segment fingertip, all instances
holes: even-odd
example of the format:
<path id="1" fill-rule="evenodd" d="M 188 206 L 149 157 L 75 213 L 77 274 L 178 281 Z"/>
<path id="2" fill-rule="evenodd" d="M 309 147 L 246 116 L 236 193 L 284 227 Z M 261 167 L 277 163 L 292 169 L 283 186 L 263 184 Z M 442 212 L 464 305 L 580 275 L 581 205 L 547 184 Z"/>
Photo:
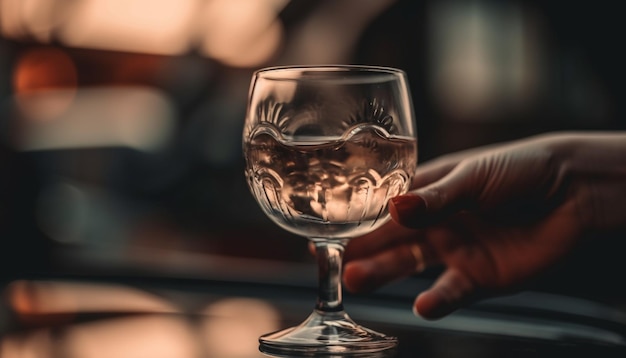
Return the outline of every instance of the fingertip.
<path id="1" fill-rule="evenodd" d="M 417 316 L 427 320 L 436 320 L 442 318 L 455 310 L 456 308 L 448 303 L 434 291 L 430 290 L 419 294 L 413 304 L 413 313 Z"/>
<path id="2" fill-rule="evenodd" d="M 371 279 L 373 274 L 372 265 L 364 261 L 353 261 L 346 264 L 343 271 L 343 284 L 346 289 L 351 292 L 358 292 L 369 291 L 373 289 L 372 284 L 373 280 Z"/>
<path id="3" fill-rule="evenodd" d="M 451 313 L 461 307 L 469 303 L 477 298 L 476 287 L 472 280 L 461 271 L 454 269 L 447 269 L 428 290 L 421 293 L 416 299 L 414 303 L 414 310 L 422 317 L 426 319 L 439 319 Z"/>

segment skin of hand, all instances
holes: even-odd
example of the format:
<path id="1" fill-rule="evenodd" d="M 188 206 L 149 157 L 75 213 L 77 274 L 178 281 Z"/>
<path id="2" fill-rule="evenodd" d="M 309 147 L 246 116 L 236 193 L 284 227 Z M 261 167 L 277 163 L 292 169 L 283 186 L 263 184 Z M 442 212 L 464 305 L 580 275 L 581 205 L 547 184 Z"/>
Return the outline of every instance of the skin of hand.
<path id="1" fill-rule="evenodd" d="M 368 291 L 395 280 L 417 273 L 427 267 L 440 265 L 445 269 L 431 287 L 418 295 L 414 303 L 413 311 L 427 320 L 440 318 L 459 308 L 481 299 L 519 290 L 568 254 L 578 245 L 594 236 L 589 234 L 624 230 L 626 226 L 626 132 L 621 132 L 546 134 L 500 145 L 496 145 L 447 155 L 418 167 L 409 194 L 390 199 L 389 210 L 393 219 L 377 231 L 350 241 L 346 249 L 343 278 L 345 287 L 352 292 Z"/>

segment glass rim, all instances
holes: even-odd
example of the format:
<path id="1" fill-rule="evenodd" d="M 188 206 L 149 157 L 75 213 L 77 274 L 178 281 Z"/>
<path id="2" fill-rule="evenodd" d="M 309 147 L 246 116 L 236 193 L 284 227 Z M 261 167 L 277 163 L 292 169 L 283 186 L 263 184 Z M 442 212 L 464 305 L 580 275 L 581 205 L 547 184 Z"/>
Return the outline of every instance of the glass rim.
<path id="1" fill-rule="evenodd" d="M 262 78 L 270 80 L 288 80 L 297 81 L 304 78 L 282 75 L 274 75 L 280 73 L 284 74 L 291 73 L 314 72 L 345 73 L 351 72 L 364 73 L 369 73 L 372 75 L 387 75 L 405 77 L 406 73 L 403 69 L 385 66 L 352 64 L 323 64 L 321 65 L 285 65 L 265 67 L 254 71 L 253 76 L 256 78 Z"/>

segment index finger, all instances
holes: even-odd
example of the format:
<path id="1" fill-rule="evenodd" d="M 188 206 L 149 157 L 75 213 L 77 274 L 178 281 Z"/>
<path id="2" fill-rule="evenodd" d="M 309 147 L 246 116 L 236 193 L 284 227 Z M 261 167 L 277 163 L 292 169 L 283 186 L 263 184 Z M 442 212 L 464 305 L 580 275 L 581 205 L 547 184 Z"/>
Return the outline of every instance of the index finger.
<path id="1" fill-rule="evenodd" d="M 411 184 L 411 189 L 415 189 L 420 188 L 437 181 L 444 177 L 458 165 L 462 161 L 467 158 L 482 152 L 494 146 L 493 145 L 469 149 L 457 152 L 446 154 L 426 162 L 418 165 L 413 177 Z"/>

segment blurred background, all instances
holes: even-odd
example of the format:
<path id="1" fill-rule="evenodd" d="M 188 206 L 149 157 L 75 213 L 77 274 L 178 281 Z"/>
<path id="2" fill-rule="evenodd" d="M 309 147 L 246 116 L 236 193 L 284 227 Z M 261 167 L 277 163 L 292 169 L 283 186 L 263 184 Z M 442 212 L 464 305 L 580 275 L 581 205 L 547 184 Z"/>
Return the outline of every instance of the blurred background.
<path id="1" fill-rule="evenodd" d="M 275 280 L 289 276 L 315 277 L 305 240 L 280 230 L 263 215 L 249 192 L 244 179 L 241 139 L 248 87 L 253 70 L 267 66 L 294 64 L 366 64 L 398 67 L 408 72 L 417 120 L 420 162 L 451 151 L 557 130 L 614 130 L 625 129 L 620 12 L 605 6 L 577 1 L 251 0 L 0 0 L 0 270 L 3 280 L 51 275 L 164 277 L 169 278 L 235 278 L 262 274 Z M 568 279 L 574 288 L 578 280 L 597 281 L 586 265 Z M 548 286 L 552 290 L 567 286 L 567 279 Z M 262 270 L 250 270 L 252 262 L 262 262 Z"/>

